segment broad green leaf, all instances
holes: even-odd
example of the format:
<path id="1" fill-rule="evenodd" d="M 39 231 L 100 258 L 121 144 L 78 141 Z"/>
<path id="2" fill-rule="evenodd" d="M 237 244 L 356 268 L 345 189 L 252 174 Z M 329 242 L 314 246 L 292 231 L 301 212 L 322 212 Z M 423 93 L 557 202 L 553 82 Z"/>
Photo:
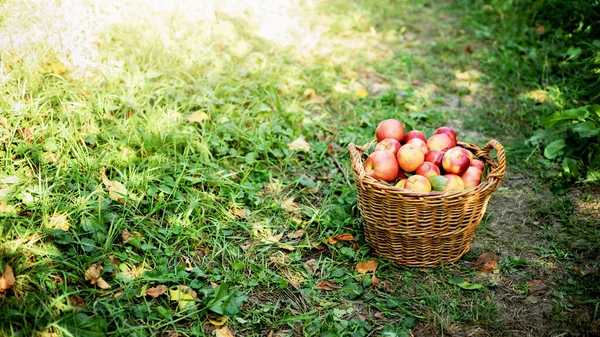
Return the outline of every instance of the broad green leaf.
<path id="1" fill-rule="evenodd" d="M 62 326 L 74 336 L 97 337 L 103 337 L 107 335 L 108 324 L 104 318 L 100 317 L 92 317 L 80 312 L 81 313 L 75 313 L 67 316 L 62 319 L 59 324 Z"/>
<path id="2" fill-rule="evenodd" d="M 547 145 L 544 151 L 544 156 L 549 159 L 553 159 L 563 153 L 563 149 L 567 146 L 564 139 L 559 139 L 554 141 Z"/>
<path id="3" fill-rule="evenodd" d="M 587 110 L 587 107 L 579 107 L 581 108 L 572 109 L 556 112 L 550 116 L 546 117 L 541 122 L 542 125 L 547 127 L 552 126 L 560 122 L 578 120 L 585 120 L 586 117 L 588 117 L 589 113 Z"/>
<path id="4" fill-rule="evenodd" d="M 439 175 L 435 175 L 437 176 L 433 176 L 429 177 L 429 180 L 432 186 L 432 190 L 435 191 L 442 191 L 447 185 L 448 180 L 446 177 Z"/>
<path id="5" fill-rule="evenodd" d="M 588 121 L 580 123 L 575 124 L 571 126 L 571 130 L 575 132 L 580 136 L 583 137 L 588 138 L 596 136 L 600 133 L 600 126 L 595 123 L 591 120 L 588 120 Z"/>
<path id="6" fill-rule="evenodd" d="M 483 288 L 483 285 L 481 284 L 476 284 L 478 283 L 473 284 L 468 282 L 463 282 L 458 284 L 459 287 L 466 290 L 474 290 Z"/>

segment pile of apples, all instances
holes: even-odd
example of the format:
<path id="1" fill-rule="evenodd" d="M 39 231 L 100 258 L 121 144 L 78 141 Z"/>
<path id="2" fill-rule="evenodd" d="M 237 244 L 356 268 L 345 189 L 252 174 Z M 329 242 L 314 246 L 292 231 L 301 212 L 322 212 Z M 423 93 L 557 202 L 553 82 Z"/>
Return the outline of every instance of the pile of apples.
<path id="1" fill-rule="evenodd" d="M 439 127 L 428 140 L 424 133 L 418 130 L 412 130 L 405 134 L 403 125 L 400 121 L 393 119 L 388 119 L 379 123 L 375 134 L 378 141 L 374 152 L 369 155 L 364 163 L 364 168 L 367 174 L 376 179 L 395 184 L 395 186 L 414 191 L 423 192 L 440 191 L 438 192 L 459 191 L 478 185 L 481 180 L 484 163 L 480 160 L 473 158 L 473 154 L 466 149 L 457 145 L 457 139 L 455 131 L 447 127 Z"/>

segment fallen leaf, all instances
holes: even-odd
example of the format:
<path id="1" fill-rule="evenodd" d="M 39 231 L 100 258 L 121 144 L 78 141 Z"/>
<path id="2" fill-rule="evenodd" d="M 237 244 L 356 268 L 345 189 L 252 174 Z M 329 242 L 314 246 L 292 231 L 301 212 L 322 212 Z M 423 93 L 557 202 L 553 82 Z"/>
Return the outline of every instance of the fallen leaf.
<path id="1" fill-rule="evenodd" d="M 213 289 L 218 287 L 219 285 L 216 283 L 212 281 L 209 282 L 210 285 Z"/>
<path id="2" fill-rule="evenodd" d="M 316 93 L 315 89 L 311 88 L 307 88 L 303 93 L 304 98 L 312 103 L 321 104 L 325 103 L 326 102 L 324 98 Z"/>
<path id="3" fill-rule="evenodd" d="M 547 287 L 543 282 L 542 280 L 534 280 L 528 284 L 529 294 L 531 294 L 539 292 L 543 292 Z"/>
<path id="4" fill-rule="evenodd" d="M 296 239 L 301 238 L 305 231 L 304 229 L 298 229 L 298 230 L 292 233 L 288 234 L 288 238 L 292 239 Z"/>
<path id="5" fill-rule="evenodd" d="M 538 33 L 542 33 L 545 32 L 546 28 L 542 25 L 538 25 L 536 28 L 536 32 Z"/>
<path id="6" fill-rule="evenodd" d="M 16 176 L 8 176 L 2 179 L 2 183 L 7 184 L 15 184 L 19 182 L 21 180 Z"/>
<path id="7" fill-rule="evenodd" d="M 180 285 L 177 289 L 173 289 L 169 290 L 170 294 L 170 301 L 177 301 L 180 309 L 184 308 L 190 304 L 194 304 L 194 299 L 197 298 L 197 293 L 190 288 L 189 287 Z"/>
<path id="8" fill-rule="evenodd" d="M 329 290 L 329 291 L 341 289 L 341 286 L 333 282 L 326 280 L 324 280 L 315 286 L 317 288 L 315 289 L 325 290 Z"/>
<path id="9" fill-rule="evenodd" d="M 76 295 L 71 295 L 73 296 L 69 296 L 69 299 L 71 306 L 77 307 L 81 307 L 85 306 L 85 302 L 80 296 Z"/>
<path id="10" fill-rule="evenodd" d="M 261 239 L 262 242 L 265 243 L 269 244 L 278 243 L 281 239 L 283 237 L 283 233 L 281 233 L 281 234 L 269 236 L 269 237 Z"/>
<path id="11" fill-rule="evenodd" d="M 312 247 L 320 251 L 325 250 L 326 248 L 326 246 L 320 243 L 316 242 L 311 242 Z"/>
<path id="12" fill-rule="evenodd" d="M 548 91 L 539 89 L 537 90 L 532 90 L 526 93 L 525 93 L 524 97 L 532 100 L 539 104 L 543 103 L 549 99 L 549 95 Z"/>
<path id="13" fill-rule="evenodd" d="M 359 262 L 356 266 L 356 268 L 357 272 L 362 273 L 372 272 L 376 271 L 378 266 L 378 262 L 374 260 L 371 260 L 367 261 Z"/>
<path id="14" fill-rule="evenodd" d="M 168 332 L 167 337 L 180 337 L 180 334 L 172 331 L 170 332 Z"/>
<path id="15" fill-rule="evenodd" d="M 14 273 L 12 267 L 6 263 L 4 272 L 0 278 L 0 292 L 4 292 L 9 289 L 13 286 L 15 282 Z"/>
<path id="16" fill-rule="evenodd" d="M 102 266 L 97 264 L 93 264 L 93 265 L 89 267 L 86 271 L 85 276 L 85 280 L 89 281 L 93 285 L 95 284 L 102 289 L 110 289 L 111 287 L 107 282 L 100 277 L 100 276 L 102 272 L 103 268 Z"/>
<path id="17" fill-rule="evenodd" d="M 294 212 L 298 210 L 298 204 L 295 202 L 293 197 L 289 197 L 291 198 L 288 198 L 281 203 L 281 208 L 286 211 L 289 212 Z"/>
<path id="18" fill-rule="evenodd" d="M 289 251 L 293 251 L 296 249 L 290 244 L 284 244 L 280 243 L 279 245 L 278 243 L 278 247 L 285 250 Z"/>
<path id="19" fill-rule="evenodd" d="M 385 318 L 385 314 L 382 312 L 376 312 L 374 315 L 375 318 L 381 319 Z"/>
<path id="20" fill-rule="evenodd" d="M 323 242 L 333 245 L 339 242 L 340 241 L 355 241 L 355 238 L 350 234 L 343 234 L 329 237 Z"/>
<path id="21" fill-rule="evenodd" d="M 126 229 L 123 229 L 122 232 L 122 239 L 123 243 L 126 243 L 135 237 Z"/>
<path id="22" fill-rule="evenodd" d="M 154 298 L 156 298 L 167 292 L 168 289 L 169 288 L 164 285 L 158 285 L 158 286 L 150 288 L 146 290 L 146 295 L 148 295 Z"/>
<path id="23" fill-rule="evenodd" d="M 304 265 L 308 272 L 312 275 L 315 273 L 318 267 L 318 263 L 315 259 L 311 259 L 304 262 Z"/>
<path id="24" fill-rule="evenodd" d="M 233 212 L 236 218 L 243 219 L 247 219 L 249 215 L 249 211 L 246 209 L 239 209 L 235 208 Z"/>
<path id="25" fill-rule="evenodd" d="M 41 70 L 42 74 L 46 75 L 49 74 L 55 74 L 59 75 L 63 74 L 67 72 L 67 67 L 61 62 L 60 61 L 56 61 L 56 62 L 49 63 L 43 66 L 42 66 Z"/>
<path id="26" fill-rule="evenodd" d="M 498 256 L 493 253 L 486 252 L 486 253 L 481 254 L 471 268 L 471 269 L 475 269 L 484 272 L 489 272 L 494 270 L 498 268 Z"/>
<path id="27" fill-rule="evenodd" d="M 11 215 L 12 215 L 17 213 L 15 207 L 6 203 L 5 201 L 0 200 L 0 216 Z"/>
<path id="28" fill-rule="evenodd" d="M 118 266 L 123 262 L 117 258 L 114 257 L 114 255 L 109 255 L 108 257 L 112 264 L 116 265 L 117 266 Z"/>
<path id="29" fill-rule="evenodd" d="M 19 134 L 26 142 L 30 143 L 32 140 L 32 133 L 30 128 L 20 128 L 17 130 Z"/>
<path id="30" fill-rule="evenodd" d="M 226 326 L 222 326 L 224 327 L 215 330 L 216 334 L 216 337 L 234 337 L 234 336 L 233 332 Z"/>
<path id="31" fill-rule="evenodd" d="M 220 316 L 213 313 L 209 313 L 207 317 L 209 321 L 209 322 L 215 326 L 222 326 L 226 323 L 228 319 L 227 316 Z"/>
<path id="32" fill-rule="evenodd" d="M 368 97 L 368 90 L 366 89 L 362 89 L 355 91 L 355 95 L 359 98 L 365 99 L 364 98 Z"/>
<path id="33" fill-rule="evenodd" d="M 209 115 L 204 112 L 200 111 L 198 111 L 192 114 L 193 115 L 188 116 L 187 121 L 192 122 L 200 123 L 207 120 L 210 120 L 211 118 Z"/>
<path id="34" fill-rule="evenodd" d="M 111 296 L 110 297 L 114 299 L 118 298 L 123 295 L 124 291 L 122 290 L 117 291 L 115 294 L 114 294 Z"/>
<path id="35" fill-rule="evenodd" d="M 111 289 L 111 286 L 104 280 L 101 277 L 97 279 L 96 282 L 95 282 L 98 287 L 105 290 L 110 289 Z"/>
<path id="36" fill-rule="evenodd" d="M 574 270 L 582 277 L 590 274 L 596 274 L 598 271 L 598 267 L 590 264 L 582 264 L 578 266 L 574 266 Z"/>
<path id="37" fill-rule="evenodd" d="M 290 150 L 293 150 L 307 152 L 311 151 L 310 144 L 303 139 L 301 136 L 292 142 L 287 144 L 287 145 Z"/>
<path id="38" fill-rule="evenodd" d="M 35 200 L 32 194 L 27 192 L 26 194 L 25 192 L 22 200 L 25 203 L 33 203 Z"/>
<path id="39" fill-rule="evenodd" d="M 376 287 L 379 287 L 379 282 L 376 276 L 375 275 L 374 273 L 372 276 L 372 285 Z"/>

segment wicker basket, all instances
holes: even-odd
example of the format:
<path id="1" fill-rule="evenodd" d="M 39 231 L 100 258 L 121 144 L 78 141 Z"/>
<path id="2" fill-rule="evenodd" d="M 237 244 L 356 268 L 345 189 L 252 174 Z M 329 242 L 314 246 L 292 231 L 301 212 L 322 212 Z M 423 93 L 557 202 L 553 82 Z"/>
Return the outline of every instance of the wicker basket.
<path id="1" fill-rule="evenodd" d="M 474 157 L 485 162 L 484 174 L 486 179 L 477 186 L 461 191 L 423 193 L 415 192 L 385 184 L 365 174 L 363 163 L 364 152 L 368 145 L 363 147 L 352 144 L 348 146 L 351 158 L 357 193 L 358 205 L 364 224 L 364 232 L 367 243 L 380 255 L 402 265 L 411 266 L 429 267 L 457 261 L 469 250 L 475 231 L 485 212 L 490 195 L 499 187 L 506 170 L 505 151 L 503 145 L 493 139 L 481 150 L 476 145 L 459 142 L 459 145 L 474 153 Z M 493 148 L 497 153 L 497 160 L 492 159 L 489 154 Z"/>

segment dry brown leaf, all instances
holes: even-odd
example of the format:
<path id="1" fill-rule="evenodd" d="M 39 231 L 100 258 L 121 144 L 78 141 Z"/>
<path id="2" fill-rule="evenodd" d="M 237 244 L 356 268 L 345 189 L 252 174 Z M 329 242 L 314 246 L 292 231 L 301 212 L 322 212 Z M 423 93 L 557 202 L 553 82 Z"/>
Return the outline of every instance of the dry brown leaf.
<path id="1" fill-rule="evenodd" d="M 311 242 L 312 247 L 320 251 L 325 250 L 326 248 L 326 246 L 320 243 L 316 242 Z"/>
<path id="2" fill-rule="evenodd" d="M 270 330 L 270 331 L 267 337 L 273 337 L 273 330 Z"/>
<path id="3" fill-rule="evenodd" d="M 77 307 L 81 307 L 85 306 L 85 302 L 80 296 L 76 295 L 71 295 L 73 296 L 69 296 L 69 299 L 71 306 Z"/>
<path id="4" fill-rule="evenodd" d="M 379 287 L 379 282 L 376 276 L 375 275 L 374 273 L 372 276 L 372 285 L 376 287 Z"/>
<path id="5" fill-rule="evenodd" d="M 498 258 L 496 254 L 488 252 L 487 252 L 480 255 L 477 260 L 471 268 L 471 269 L 475 269 L 484 272 L 489 272 L 494 270 L 498 268 Z"/>
<path id="6" fill-rule="evenodd" d="M 235 337 L 234 333 L 226 326 L 221 327 L 223 328 L 219 328 L 215 330 L 216 334 L 216 337 Z"/>
<path id="7" fill-rule="evenodd" d="M 180 334 L 172 331 L 170 332 L 168 332 L 167 337 L 180 337 Z"/>
<path id="8" fill-rule="evenodd" d="M 15 282 L 14 273 L 12 267 L 6 263 L 4 272 L 0 278 L 0 292 L 4 292 L 9 289 L 13 286 Z"/>
<path id="9" fill-rule="evenodd" d="M 350 234 L 343 234 L 329 237 L 323 242 L 333 245 L 339 242 L 340 241 L 355 241 L 355 238 Z"/>
<path id="10" fill-rule="evenodd" d="M 281 233 L 281 234 L 269 236 L 269 237 L 261 239 L 262 242 L 264 243 L 271 244 L 278 243 L 281 239 L 283 237 L 283 233 Z"/>
<path id="11" fill-rule="evenodd" d="M 288 234 L 288 238 L 292 239 L 296 239 L 301 238 L 305 231 L 304 229 L 298 229 L 298 230 L 292 233 Z"/>
<path id="12" fill-rule="evenodd" d="M 162 295 L 168 291 L 168 287 L 167 287 L 164 285 L 158 285 L 158 286 L 150 288 L 146 290 L 146 295 L 148 295 L 154 298 L 156 298 Z"/>
<path id="13" fill-rule="evenodd" d="M 318 267 L 318 263 L 315 259 L 311 259 L 304 262 L 304 265 L 308 272 L 312 275 L 315 273 Z"/>
<path id="14" fill-rule="evenodd" d="M 125 243 L 129 241 L 135 237 L 126 229 L 123 229 L 122 232 L 122 239 L 123 243 Z"/>
<path id="15" fill-rule="evenodd" d="M 112 264 L 116 265 L 117 266 L 118 266 L 123 262 L 117 258 L 114 257 L 114 255 L 109 255 L 108 257 Z"/>
<path id="16" fill-rule="evenodd" d="M 236 218 L 243 219 L 247 219 L 249 215 L 249 211 L 246 209 L 239 209 L 235 208 L 233 212 Z"/>
<path id="17" fill-rule="evenodd" d="M 111 286 L 105 281 L 101 278 L 101 277 L 97 279 L 96 282 L 95 282 L 98 287 L 105 290 L 110 289 L 111 289 Z"/>
<path id="18" fill-rule="evenodd" d="M 213 289 L 218 287 L 219 285 L 216 283 L 212 281 L 209 282 L 210 285 Z"/>
<path id="19" fill-rule="evenodd" d="M 121 183 L 117 181 L 113 181 L 109 180 L 106 174 L 106 170 L 107 169 L 103 168 L 100 170 L 101 174 L 101 178 L 103 182 L 109 193 L 109 196 L 111 200 L 117 201 L 123 204 L 127 195 L 127 190 L 125 186 Z"/>
<path id="20" fill-rule="evenodd" d="M 202 111 L 198 111 L 192 114 L 193 115 L 188 116 L 187 121 L 192 122 L 200 123 L 207 120 L 210 120 L 211 118 L 209 115 Z"/>
<path id="21" fill-rule="evenodd" d="M 95 284 L 96 280 L 99 278 L 101 273 L 102 273 L 103 267 L 97 264 L 93 264 L 93 265 L 89 267 L 86 271 L 85 275 L 85 279 L 86 281 L 90 281 L 90 283 Z"/>
<path id="22" fill-rule="evenodd" d="M 110 297 L 114 299 L 115 299 L 123 295 L 124 291 L 122 290 L 117 291 L 115 294 L 114 294 L 111 296 Z"/>
<path id="23" fill-rule="evenodd" d="M 333 282 L 326 280 L 324 280 L 315 286 L 317 288 L 315 289 L 334 291 L 332 290 L 337 290 L 341 289 L 341 286 Z"/>
<path id="24" fill-rule="evenodd" d="M 534 280 L 528 284 L 529 292 L 529 294 L 536 293 L 538 292 L 542 294 L 547 287 L 543 282 L 542 280 L 536 280 L 538 279 Z"/>
<path id="25" fill-rule="evenodd" d="M 378 262 L 374 260 L 371 260 L 367 261 L 359 262 L 356 266 L 356 268 L 357 272 L 362 273 L 372 272 L 376 271 L 376 270 L 378 266 Z"/>
<path id="26" fill-rule="evenodd" d="M 288 198 L 281 203 L 281 208 L 287 212 L 295 212 L 298 210 L 298 206 L 293 197 L 289 197 L 291 198 Z"/>
<path id="27" fill-rule="evenodd" d="M 310 144 L 303 139 L 301 136 L 292 142 L 287 144 L 288 148 L 291 150 L 295 150 L 300 151 L 307 152 L 311 151 Z"/>

